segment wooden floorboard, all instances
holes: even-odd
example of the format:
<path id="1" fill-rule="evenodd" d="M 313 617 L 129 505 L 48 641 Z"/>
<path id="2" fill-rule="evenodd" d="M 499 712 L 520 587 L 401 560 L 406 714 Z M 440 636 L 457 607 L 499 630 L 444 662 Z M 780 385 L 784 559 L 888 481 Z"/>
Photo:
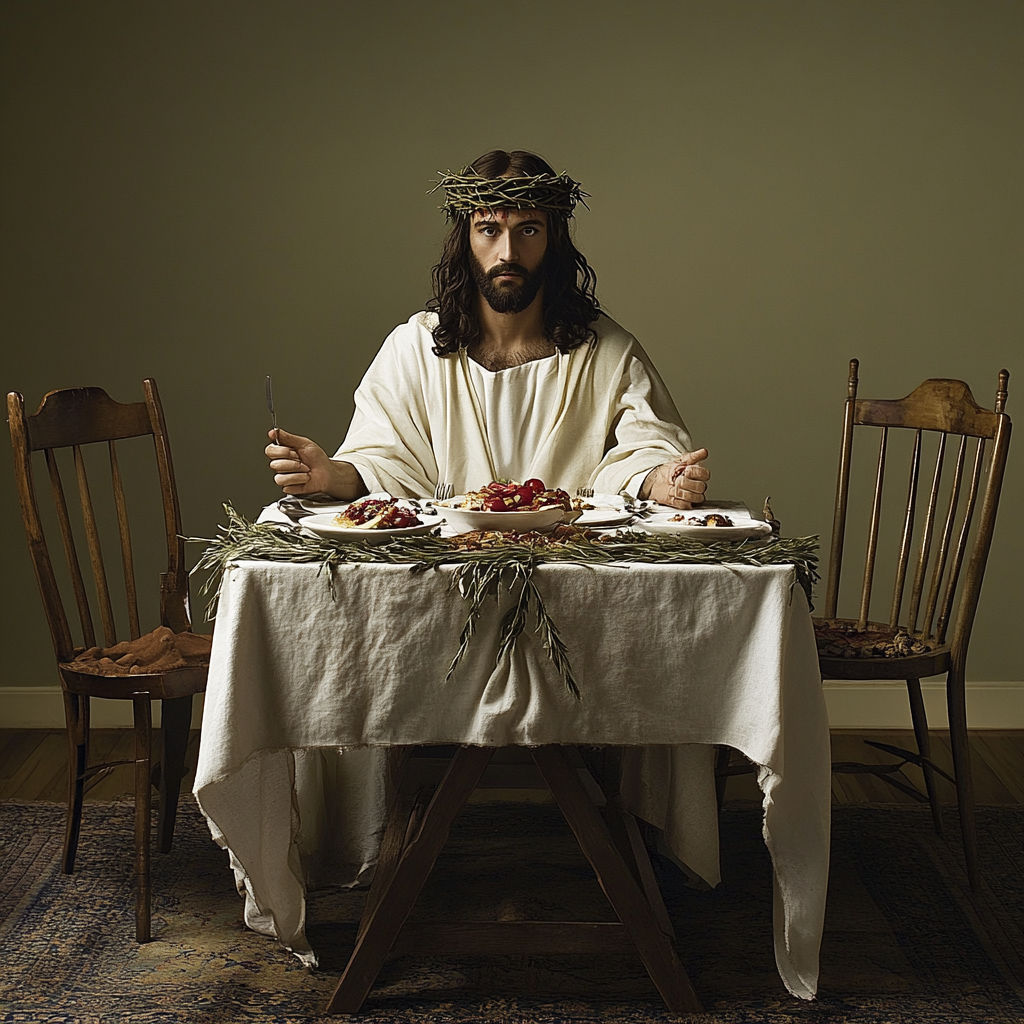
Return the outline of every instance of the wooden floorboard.
<path id="1" fill-rule="evenodd" d="M 63 803 L 66 799 L 67 785 L 67 750 L 64 730 L 3 730 L 0 734 L 0 799 L 15 799 Z M 134 738 L 132 729 L 92 729 L 90 737 L 90 764 L 127 759 L 134 757 Z M 87 792 L 85 798 L 87 802 L 130 801 L 134 799 L 134 767 L 129 764 L 114 768 Z M 182 789 L 190 789 L 198 757 L 200 730 L 192 730 L 186 757 L 187 775 Z"/>
<path id="2" fill-rule="evenodd" d="M 1006 789 L 1009 798 L 1008 802 L 1017 803 L 1024 803 L 1024 744 L 1019 741 L 1014 734 L 979 732 L 970 736 L 972 747 L 972 760 L 980 756 Z"/>
<path id="3" fill-rule="evenodd" d="M 66 797 L 66 742 L 63 730 L 4 730 L 0 730 L 0 799 L 40 800 L 63 803 Z M 976 799 L 980 805 L 1024 805 L 1024 731 L 971 731 L 970 739 Z M 889 763 L 894 757 L 863 742 L 868 739 L 915 751 L 913 733 L 909 730 L 833 730 L 832 735 L 832 760 L 858 761 L 871 764 Z M 832 779 L 833 804 L 911 804 L 913 799 L 873 775 L 835 774 Z M 133 757 L 133 735 L 131 729 L 93 729 L 90 762 L 126 759 Z M 133 800 L 134 780 L 132 765 L 117 767 L 85 796 L 88 802 Z M 762 802 L 754 773 L 730 777 L 726 790 L 726 803 L 740 806 Z M 947 771 L 953 771 L 948 732 L 937 730 L 932 733 L 932 759 Z M 191 730 L 186 760 L 189 773 L 182 788 L 190 788 L 198 758 L 200 730 Z M 955 805 L 955 788 L 940 777 L 938 781 L 940 800 Z M 920 770 L 908 764 L 904 772 L 915 785 L 924 786 Z M 518 795 L 509 790 L 505 798 L 513 801 Z M 489 791 L 486 795 L 493 800 L 499 791 Z"/>
<path id="4" fill-rule="evenodd" d="M 1024 731 L 983 730 L 970 732 L 971 760 L 977 802 L 982 805 L 1024 805 Z M 897 758 L 864 742 L 870 740 L 916 752 L 913 730 L 832 730 L 832 760 L 876 764 L 893 763 Z M 832 778 L 832 801 L 834 805 L 913 804 L 917 801 L 873 774 L 836 774 Z M 726 804 L 739 806 L 761 801 L 755 774 L 730 777 L 726 790 Z M 952 759 L 948 730 L 935 730 L 931 735 L 933 761 L 952 775 Z M 955 787 L 940 776 L 937 781 L 940 800 L 945 804 L 956 805 Z M 907 764 L 902 772 L 923 793 L 924 785 L 921 769 Z M 742 759 L 734 753 L 734 761 Z"/>
<path id="5" fill-rule="evenodd" d="M 54 763 L 62 763 L 66 756 L 64 736 L 59 732 L 53 731 L 44 731 L 32 737 L 19 763 L 12 763 L 10 772 L 0 792 L 0 798 L 8 799 L 14 797 L 26 800 L 38 800 L 42 784 L 49 779 Z"/>
<path id="6" fill-rule="evenodd" d="M 1024 805 L 1024 745 L 1017 733 L 995 732 L 978 732 L 971 736 L 976 745 L 972 752 L 976 749 L 1007 788 L 1016 803 Z"/>
<path id="7" fill-rule="evenodd" d="M 32 757 L 34 751 L 43 741 L 47 734 L 47 730 L 12 730 L 0 753 L 0 799 L 7 799 L 17 795 L 17 784 L 12 785 L 12 781 L 26 761 Z"/>

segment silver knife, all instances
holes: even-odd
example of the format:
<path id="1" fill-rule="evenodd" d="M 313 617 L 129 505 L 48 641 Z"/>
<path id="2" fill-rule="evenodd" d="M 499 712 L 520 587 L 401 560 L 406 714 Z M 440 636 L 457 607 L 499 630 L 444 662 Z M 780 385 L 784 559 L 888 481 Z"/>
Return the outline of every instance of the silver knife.
<path id="1" fill-rule="evenodd" d="M 276 414 L 273 397 L 272 384 L 271 376 L 268 373 L 265 380 L 265 394 L 267 407 L 273 419 L 273 428 L 276 443 L 280 444 Z"/>

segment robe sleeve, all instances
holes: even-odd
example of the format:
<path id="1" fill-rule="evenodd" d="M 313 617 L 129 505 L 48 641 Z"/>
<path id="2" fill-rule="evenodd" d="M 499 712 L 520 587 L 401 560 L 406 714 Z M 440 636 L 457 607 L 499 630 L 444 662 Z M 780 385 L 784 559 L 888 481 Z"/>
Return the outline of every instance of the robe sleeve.
<path id="1" fill-rule="evenodd" d="M 395 496 L 420 497 L 431 494 L 438 478 L 437 462 L 431 442 L 426 403 L 438 385 L 437 379 L 430 380 L 420 347 L 409 334 L 410 325 L 401 325 L 387 338 L 355 392 L 355 411 L 345 440 L 332 458 L 353 464 L 370 492 L 385 491 Z M 428 353 L 428 359 L 438 358 Z"/>
<path id="2" fill-rule="evenodd" d="M 692 441 L 666 386 L 647 355 L 634 339 L 624 359 L 620 377 L 612 399 L 610 432 L 604 456 L 593 475 L 592 486 L 600 493 L 617 493 L 624 488 L 635 495 L 649 471 L 662 463 L 673 460 L 693 449 Z"/>

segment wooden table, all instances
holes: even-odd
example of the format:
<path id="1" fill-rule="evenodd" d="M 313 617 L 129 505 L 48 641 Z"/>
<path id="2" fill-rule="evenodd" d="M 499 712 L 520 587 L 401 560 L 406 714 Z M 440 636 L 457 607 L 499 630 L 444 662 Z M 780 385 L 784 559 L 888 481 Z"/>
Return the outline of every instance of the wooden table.
<path id="1" fill-rule="evenodd" d="M 791 993 L 813 998 L 827 882 L 830 797 L 828 730 L 807 603 L 790 567 L 632 565 L 623 567 L 541 565 L 533 576 L 570 649 L 583 700 L 568 696 L 537 641 L 524 637 L 511 658 L 495 664 L 496 608 L 486 616 L 455 679 L 444 679 L 467 609 L 443 571 L 412 577 L 403 565 L 342 565 L 335 572 L 333 597 L 315 565 L 246 562 L 230 567 L 224 582 L 207 694 L 196 793 L 216 838 L 231 850 L 237 875 L 247 888 L 246 923 L 279 939 L 309 963 L 316 960 L 304 936 L 305 872 L 325 859 L 349 865 L 343 881 L 367 880 L 377 851 L 371 832 L 388 825 L 357 946 L 330 1008 L 355 1013 L 389 951 L 431 951 L 589 951 L 612 943 L 636 949 L 670 1008 L 683 1012 L 699 1006 L 667 937 L 660 899 L 644 881 L 646 858 L 631 837 L 633 813 L 663 829 L 669 847 L 712 886 L 718 881 L 713 747 L 731 745 L 762 766 L 766 837 L 775 869 L 775 947 L 780 973 Z M 447 836 L 450 823 L 485 772 L 495 747 L 526 746 L 598 875 L 620 921 L 605 924 L 547 923 L 402 926 Z M 581 785 L 572 750 L 596 746 L 623 747 L 620 793 L 616 771 L 596 770 L 610 797 L 602 818 Z M 459 748 L 432 794 L 410 770 L 412 748 L 440 743 Z M 348 844 L 342 857 L 329 844 Z"/>

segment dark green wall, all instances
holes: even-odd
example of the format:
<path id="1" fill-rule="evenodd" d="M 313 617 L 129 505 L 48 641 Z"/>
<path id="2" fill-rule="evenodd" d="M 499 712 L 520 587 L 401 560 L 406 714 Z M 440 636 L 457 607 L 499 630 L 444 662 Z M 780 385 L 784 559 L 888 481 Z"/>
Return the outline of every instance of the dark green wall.
<path id="1" fill-rule="evenodd" d="M 864 395 L 898 397 L 929 375 L 962 378 L 991 406 L 999 367 L 1011 369 L 1009 413 L 1023 409 L 1022 321 L 1024 122 L 1024 4 L 989 0 L 704 2 L 370 3 L 237 0 L 182 2 L 7 0 L 0 6 L 2 34 L 2 386 L 23 391 L 33 408 L 48 389 L 98 383 L 120 400 L 134 400 L 144 375 L 157 377 L 168 412 L 187 530 L 208 535 L 225 499 L 252 514 L 275 493 L 264 465 L 263 374 L 274 373 L 281 424 L 334 446 L 346 430 L 353 388 L 386 332 L 422 306 L 444 225 L 435 199 L 424 194 L 434 174 L 494 147 L 535 149 L 582 181 L 594 197 L 578 219 L 578 241 L 599 273 L 602 305 L 642 340 L 665 375 L 695 439 L 711 448 L 715 493 L 758 506 L 768 493 L 789 534 L 828 533 L 847 359 L 861 358 Z M 976 680 L 1024 679 L 1021 637 L 1024 477 L 1019 438 L 1012 459 L 968 672 Z M 2 479 L 4 628 L 11 641 L 2 685 L 55 683 L 5 454 Z"/>

